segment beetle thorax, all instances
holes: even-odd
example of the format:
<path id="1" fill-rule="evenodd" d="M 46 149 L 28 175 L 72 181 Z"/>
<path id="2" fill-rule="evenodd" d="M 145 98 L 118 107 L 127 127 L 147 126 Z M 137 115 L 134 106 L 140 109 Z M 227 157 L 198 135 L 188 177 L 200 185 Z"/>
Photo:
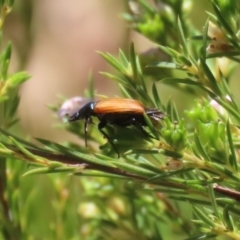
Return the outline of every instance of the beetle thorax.
<path id="1" fill-rule="evenodd" d="M 79 119 L 87 118 L 93 115 L 94 110 L 95 102 L 90 102 L 88 103 L 81 108 L 78 112 L 79 116 L 78 115 Z"/>

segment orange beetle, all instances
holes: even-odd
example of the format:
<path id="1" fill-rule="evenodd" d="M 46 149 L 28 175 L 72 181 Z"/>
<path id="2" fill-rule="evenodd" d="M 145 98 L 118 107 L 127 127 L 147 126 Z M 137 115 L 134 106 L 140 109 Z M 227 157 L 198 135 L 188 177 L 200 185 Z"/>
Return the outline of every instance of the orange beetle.
<path id="1" fill-rule="evenodd" d="M 99 120 L 98 129 L 111 144 L 119 156 L 119 153 L 108 135 L 102 130 L 107 124 L 120 126 L 125 127 L 132 125 L 136 126 L 140 129 L 145 133 L 146 133 L 143 127 L 147 125 L 143 114 L 145 113 L 151 118 L 155 120 L 163 119 L 164 114 L 160 110 L 156 109 L 151 109 L 144 107 L 142 103 L 138 101 L 133 99 L 121 98 L 106 98 L 96 102 L 92 101 L 83 106 L 79 111 L 70 116 L 68 120 L 69 122 L 76 121 L 81 119 L 85 119 L 85 144 L 87 147 L 87 138 L 88 124 L 92 122 L 91 117 L 96 116 Z"/>

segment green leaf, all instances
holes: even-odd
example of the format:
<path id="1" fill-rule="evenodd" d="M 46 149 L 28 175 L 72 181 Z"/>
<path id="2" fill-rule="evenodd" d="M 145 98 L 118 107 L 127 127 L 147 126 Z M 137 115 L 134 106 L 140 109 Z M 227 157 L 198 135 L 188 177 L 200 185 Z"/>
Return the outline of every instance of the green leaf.
<path id="1" fill-rule="evenodd" d="M 175 200 L 186 202 L 188 202 L 192 204 L 197 204 L 205 206 L 211 206 L 211 203 L 208 201 L 194 198 L 190 197 L 189 198 L 186 194 L 186 189 L 184 194 L 183 192 L 182 195 L 184 196 L 169 195 L 168 194 L 168 198 Z M 180 191 L 179 193 L 177 192 L 173 194 L 178 194 L 180 195 L 181 193 Z M 171 191 L 172 193 L 172 190 Z"/>
<path id="2" fill-rule="evenodd" d="M 26 141 L 21 138 L 14 135 L 6 131 L 1 128 L 0 129 L 0 133 L 7 137 L 11 137 L 18 141 L 20 143 L 24 145 L 25 146 L 35 149 L 35 148 L 37 149 L 39 148 L 30 142 Z"/>
<path id="3" fill-rule="evenodd" d="M 178 25 L 177 31 L 178 29 L 178 33 L 180 40 L 181 45 L 183 49 L 184 56 L 187 57 L 188 57 L 189 53 L 188 55 L 188 51 L 185 37 L 184 32 L 182 26 L 182 24 L 180 18 L 178 18 L 177 27 Z"/>
<path id="4" fill-rule="evenodd" d="M 187 78 L 176 78 L 172 77 L 174 78 L 164 78 L 158 81 L 165 83 L 174 84 L 178 83 L 181 84 L 185 84 L 198 86 L 202 86 L 204 85 L 200 83 L 192 80 L 193 79 Z"/>
<path id="5" fill-rule="evenodd" d="M 102 177 L 112 179 L 128 180 L 132 179 L 129 177 L 123 176 L 107 173 L 102 172 L 98 171 L 89 171 L 91 172 L 83 171 L 77 172 L 79 171 L 71 173 L 75 176 L 79 176 L 94 177 L 100 177 L 100 178 Z"/>
<path id="6" fill-rule="evenodd" d="M 223 95 L 225 95 L 225 99 L 228 95 L 230 97 L 231 101 L 230 101 L 235 109 L 237 110 L 235 111 L 239 111 L 239 108 L 235 101 L 232 93 L 227 82 L 227 81 L 223 75 L 224 74 L 220 71 L 222 70 L 219 70 L 219 73 L 221 80 L 223 91 Z"/>
<path id="7" fill-rule="evenodd" d="M 211 19 L 215 22 L 218 22 L 218 18 L 212 13 L 207 11 L 206 12 Z"/>
<path id="8" fill-rule="evenodd" d="M 17 95 L 16 95 L 12 97 L 11 98 L 9 101 L 3 103 L 4 109 L 4 116 L 5 118 L 9 119 L 13 118 L 16 112 L 19 105 L 20 99 L 21 98 Z"/>
<path id="9" fill-rule="evenodd" d="M 75 167 L 64 166 L 62 163 L 61 165 L 63 166 L 47 167 L 43 167 L 37 168 L 30 170 L 23 174 L 23 177 L 30 176 L 30 175 L 45 174 L 53 173 L 68 172 L 72 172 L 76 170 L 77 168 L 78 170 L 78 168 L 74 166 Z M 57 161 L 58 165 L 60 165 L 59 161 L 58 163 Z"/>
<path id="10" fill-rule="evenodd" d="M 10 150 L 7 146 L 6 144 L 6 146 L 2 143 L 0 141 L 0 149 L 1 159 L 0 157 L 1 161 L 4 156 L 4 158 L 7 157 L 11 157 L 14 153 L 14 151 Z"/>
<path id="11" fill-rule="evenodd" d="M 123 97 L 127 98 L 131 98 L 131 97 L 126 88 L 121 84 L 119 84 L 120 89 L 123 96 Z"/>
<path id="12" fill-rule="evenodd" d="M 148 1 L 144 0 L 139 0 L 139 4 L 141 4 L 141 5 L 149 14 L 154 15 L 155 13 L 155 9 L 150 5 Z"/>
<path id="13" fill-rule="evenodd" d="M 158 138 L 159 140 L 159 135 L 154 125 L 153 124 L 153 123 L 147 115 L 146 113 L 142 114 L 144 115 L 144 120 L 146 121 L 147 125 L 149 128 L 151 132 L 157 140 Z"/>
<path id="14" fill-rule="evenodd" d="M 152 88 L 152 93 L 154 101 L 155 107 L 159 109 L 161 109 L 162 103 L 161 105 L 161 101 L 158 94 L 157 88 L 155 83 L 153 83 Z"/>
<path id="15" fill-rule="evenodd" d="M 175 69 L 184 70 L 185 72 L 185 70 L 180 68 L 180 65 L 175 63 L 169 62 L 155 62 L 157 63 L 152 63 L 146 66 L 149 67 L 155 67 L 160 68 Z"/>
<path id="16" fill-rule="evenodd" d="M 120 48 L 119 50 L 119 58 L 123 66 L 127 69 L 129 65 L 129 62 L 124 53 Z"/>
<path id="17" fill-rule="evenodd" d="M 143 92 L 145 93 L 144 99 L 147 98 L 146 100 L 149 101 L 151 101 L 151 99 L 148 94 L 148 91 L 146 83 L 144 78 L 142 74 L 140 75 L 139 76 L 139 80 L 141 81 L 139 81 Z"/>
<path id="18" fill-rule="evenodd" d="M 202 145 L 199 138 L 199 135 L 196 131 L 194 134 L 194 141 L 199 152 L 204 159 L 204 160 L 212 162 L 211 161 L 211 160 L 209 156 L 205 150 L 205 149 Z"/>
<path id="19" fill-rule="evenodd" d="M 169 198 L 174 198 L 175 196 L 169 194 L 184 195 L 184 197 L 187 193 L 187 189 L 183 186 L 183 189 L 179 188 L 179 184 L 178 186 L 175 187 L 177 188 L 172 187 L 172 188 L 162 186 L 162 187 L 146 188 L 145 188 L 141 191 L 152 192 L 156 192 L 167 193 Z M 183 201 L 187 202 L 189 200 L 184 199 Z M 208 204 L 209 206 L 209 203 Z"/>
<path id="20" fill-rule="evenodd" d="M 112 164 L 121 169 L 127 171 L 131 173 L 137 174 L 139 176 L 148 178 L 154 176 L 156 173 L 152 171 L 144 169 L 144 168 L 131 164 L 123 162 L 117 161 L 119 162 L 114 161 L 113 163 L 112 161 Z"/>
<path id="21" fill-rule="evenodd" d="M 167 104 L 166 110 L 168 114 L 169 115 L 172 122 L 174 121 L 174 117 L 172 113 L 172 110 L 173 104 L 170 98 L 169 97 Z"/>
<path id="22" fill-rule="evenodd" d="M 231 205 L 238 204 L 238 201 L 233 199 L 227 198 L 223 197 L 225 198 L 218 198 L 220 197 L 216 198 L 216 200 L 217 202 Z"/>
<path id="23" fill-rule="evenodd" d="M 226 166 L 218 164 L 219 163 L 212 162 L 208 162 L 208 165 L 212 168 L 216 170 L 221 172 L 221 174 L 223 174 L 230 178 L 231 179 L 235 180 L 236 181 L 240 181 L 240 177 L 236 174 L 234 174 L 232 170 L 229 170 Z"/>
<path id="24" fill-rule="evenodd" d="M 130 48 L 130 61 L 132 69 L 133 74 L 133 78 L 136 80 L 138 79 L 138 75 L 137 62 L 135 53 L 134 44 L 132 41 Z"/>
<path id="25" fill-rule="evenodd" d="M 159 48 L 168 55 L 169 55 L 174 58 L 178 58 L 179 55 L 182 55 L 180 53 L 173 49 L 165 46 L 159 45 Z"/>
<path id="26" fill-rule="evenodd" d="M 88 87 L 89 85 L 88 90 L 88 96 L 86 96 L 90 99 L 94 99 L 95 98 L 95 94 L 94 81 L 93 74 L 94 73 L 90 72 L 88 78 Z"/>
<path id="27" fill-rule="evenodd" d="M 164 240 L 164 238 L 162 236 L 162 231 L 160 229 L 158 224 L 160 223 L 157 221 L 156 221 L 154 225 L 155 227 L 155 232 L 156 236 L 155 234 L 156 239 L 160 240 Z"/>
<path id="28" fill-rule="evenodd" d="M 228 113 L 232 114 L 232 116 L 234 116 L 240 123 L 240 115 L 239 111 L 237 111 L 232 105 L 231 107 L 231 103 L 227 100 L 226 99 L 224 95 L 223 98 L 224 96 L 224 100 L 215 96 L 212 95 L 212 98 L 217 102 L 225 109 L 229 112 Z"/>
<path id="29" fill-rule="evenodd" d="M 174 120 L 178 122 L 180 121 L 180 120 L 176 106 L 174 102 L 173 101 L 172 108 L 172 115 Z"/>
<path id="30" fill-rule="evenodd" d="M 2 64 L 1 69 L 1 73 L 2 79 L 0 80 L 6 80 L 7 78 L 8 69 L 10 61 L 12 48 L 11 46 L 11 42 L 10 44 L 9 42 L 3 54 Z"/>
<path id="31" fill-rule="evenodd" d="M 104 161 L 88 154 L 84 154 L 76 151 L 72 151 L 71 149 L 67 149 L 70 151 L 68 153 L 70 156 L 77 157 L 76 160 L 77 160 L 81 163 L 87 162 L 85 163 L 89 163 L 96 164 L 103 166 L 110 167 L 114 167 L 112 166 L 114 165 L 109 162 Z M 112 158 L 112 162 L 114 160 L 116 160 Z M 84 159 L 84 162 L 83 161 Z"/>
<path id="32" fill-rule="evenodd" d="M 163 179 L 171 177 L 175 175 L 184 173 L 190 171 L 194 170 L 192 169 L 188 168 L 190 169 L 182 169 L 174 171 L 164 172 L 156 175 L 149 179 L 148 178 L 148 182 L 151 182 L 155 180 Z"/>
<path id="33" fill-rule="evenodd" d="M 209 196 L 212 203 L 213 208 L 215 215 L 219 221 L 220 219 L 221 221 L 220 215 L 219 213 L 217 204 L 213 188 L 212 184 L 209 184 L 208 187 Z"/>
<path id="34" fill-rule="evenodd" d="M 231 28 L 228 24 L 221 12 L 219 8 L 215 2 L 213 1 L 212 0 L 212 5 L 215 12 L 217 16 L 217 19 L 228 33 L 229 35 L 233 37 L 235 34 Z"/>
<path id="35" fill-rule="evenodd" d="M 35 138 L 36 140 L 44 145 L 49 149 L 52 149 L 60 153 L 62 152 L 63 153 L 67 153 L 68 151 L 68 149 L 62 145 L 51 141 L 49 140 L 44 139 L 40 138 Z"/>
<path id="36" fill-rule="evenodd" d="M 127 154 L 125 155 L 134 153 L 139 154 L 159 154 L 159 150 L 157 149 L 133 149 L 131 150 L 130 150 L 124 153 Z"/>
<path id="37" fill-rule="evenodd" d="M 226 205 L 224 208 L 223 212 L 223 216 L 224 222 L 227 227 L 229 231 L 234 231 L 235 229 L 234 222 L 229 212 L 229 205 Z"/>
<path id="38" fill-rule="evenodd" d="M 202 57 L 205 61 L 206 57 L 206 52 L 208 41 L 208 31 L 209 23 L 209 19 L 208 19 L 205 24 L 204 28 L 203 37 L 202 52 Z"/>
<path id="39" fill-rule="evenodd" d="M 211 239 L 216 239 L 214 238 L 218 236 L 218 235 L 211 233 L 204 234 L 206 233 L 202 234 L 190 237 L 191 238 L 183 239 L 186 240 L 196 240 Z"/>
<path id="40" fill-rule="evenodd" d="M 178 58 L 179 62 L 180 61 L 183 66 L 191 67 L 192 65 L 192 63 L 190 59 L 182 55 L 181 54 Z M 182 69 L 184 69 L 183 67 Z"/>
<path id="41" fill-rule="evenodd" d="M 229 157 L 229 162 L 232 167 L 238 172 L 238 163 L 236 154 L 235 149 L 233 143 L 232 137 L 232 133 L 230 128 L 230 124 L 228 120 L 227 123 L 226 127 L 227 131 L 227 134 L 229 146 L 231 154 Z"/>
<path id="42" fill-rule="evenodd" d="M 158 152 L 166 156 L 175 158 L 180 159 L 184 156 L 180 153 L 172 151 L 165 149 L 161 149 L 159 150 L 158 151 Z"/>
<path id="43" fill-rule="evenodd" d="M 15 146 L 22 152 L 31 159 L 36 159 L 36 156 L 29 151 L 25 148 L 13 138 L 11 137 L 9 137 Z"/>
<path id="44" fill-rule="evenodd" d="M 147 162 L 141 163 L 142 162 L 138 163 L 138 166 L 143 167 L 143 168 L 151 171 L 157 173 L 162 173 L 163 171 L 157 167 L 154 167 L 156 166 L 149 164 L 151 163 L 145 163 Z"/>
<path id="45" fill-rule="evenodd" d="M 125 72 L 125 68 L 123 66 L 120 61 L 118 61 L 115 57 L 108 53 L 105 54 L 101 52 L 98 52 L 106 61 L 120 72 Z"/>
<path id="46" fill-rule="evenodd" d="M 221 93 L 219 89 L 217 81 L 209 68 L 205 61 L 205 59 L 200 58 L 201 66 L 208 79 L 212 89 L 216 94 L 221 95 Z"/>
<path id="47" fill-rule="evenodd" d="M 101 72 L 99 73 L 117 82 L 121 84 L 127 84 L 125 80 L 112 74 L 105 72 Z"/>
<path id="48" fill-rule="evenodd" d="M 30 78 L 30 76 L 25 72 L 19 72 L 11 76 L 7 79 L 7 83 L 9 84 L 9 87 L 13 88 L 17 87 L 24 82 Z"/>
<path id="49" fill-rule="evenodd" d="M 25 156 L 26 154 L 27 160 L 32 161 L 38 163 L 44 163 L 42 164 L 46 163 L 46 160 L 42 157 L 38 157 L 40 156 L 35 155 L 30 151 L 26 148 L 13 138 L 11 137 L 9 137 L 13 144 L 14 144 Z"/>
<path id="50" fill-rule="evenodd" d="M 214 228 L 215 226 L 214 221 L 213 223 L 212 219 L 208 218 L 208 217 L 203 211 L 198 208 L 194 206 L 193 207 L 193 211 L 196 216 L 200 219 L 208 226 Z"/>

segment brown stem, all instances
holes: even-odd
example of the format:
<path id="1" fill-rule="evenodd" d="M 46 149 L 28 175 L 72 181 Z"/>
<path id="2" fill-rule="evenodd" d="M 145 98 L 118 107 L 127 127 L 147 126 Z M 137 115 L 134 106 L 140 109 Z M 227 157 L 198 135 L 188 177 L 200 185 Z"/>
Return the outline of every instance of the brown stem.
<path id="1" fill-rule="evenodd" d="M 224 196 L 228 196 L 229 198 L 234 199 L 237 201 L 240 201 L 240 192 L 226 187 L 223 187 L 217 184 L 214 184 L 213 187 L 214 191 L 217 192 L 218 192 L 224 195 Z"/>
<path id="2" fill-rule="evenodd" d="M 85 169 L 96 170 L 104 172 L 132 178 L 146 182 L 148 182 L 148 179 L 144 177 L 122 170 L 116 167 L 103 166 L 99 164 L 95 163 L 90 163 L 82 159 L 72 156 L 67 156 L 63 154 L 42 151 L 38 149 L 33 149 L 29 148 L 28 151 L 37 156 L 39 156 L 45 158 L 49 160 L 60 162 L 66 164 L 76 165 L 77 164 L 84 164 L 85 168 Z M 215 184 L 213 188 L 214 188 L 214 191 L 223 194 L 223 195 L 236 200 L 236 201 L 240 201 L 240 192 Z M 166 181 L 166 179 L 161 181 L 157 181 L 156 184 L 164 186 L 176 188 L 187 189 L 186 185 L 176 183 L 174 182 Z M 13 146 L 9 146 L 7 147 L 16 153 L 25 157 L 26 158 L 25 154 L 23 153 L 15 147 Z M 151 182 L 152 185 L 156 182 Z"/>
<path id="3" fill-rule="evenodd" d="M 127 177 L 143 181 L 144 182 L 148 182 L 149 179 L 115 167 L 104 166 L 100 164 L 94 163 L 90 163 L 83 159 L 73 156 L 67 156 L 63 154 L 54 153 L 50 152 L 43 151 L 39 149 L 28 148 L 26 149 L 34 155 L 45 158 L 51 161 L 61 162 L 61 163 L 73 165 L 79 165 L 84 164 L 84 169 L 95 170 L 101 171 L 106 173 L 115 174 L 121 176 Z M 156 182 L 151 182 L 151 184 L 157 183 L 159 185 L 176 188 L 182 188 L 180 189 L 186 188 L 184 185 L 164 180 L 160 180 Z M 21 151 L 14 146 L 10 145 L 7 145 L 8 148 L 13 151 L 21 158 L 20 155 L 25 160 L 29 158 L 26 154 Z"/>
<path id="4" fill-rule="evenodd" d="M 79 164 L 84 164 L 85 168 L 86 169 L 103 171 L 104 172 L 110 173 L 122 176 L 129 177 L 145 181 L 148 180 L 145 178 L 120 169 L 115 167 L 102 166 L 102 165 L 95 163 L 89 163 L 83 159 L 80 159 L 76 157 L 71 156 L 67 156 L 62 154 L 44 152 L 40 150 L 34 149 L 28 149 L 28 151 L 35 155 L 45 158 L 49 160 L 60 162 L 66 164 L 74 165 Z M 26 156 L 21 151 L 16 148 L 12 146 L 7 146 L 16 153 Z"/>

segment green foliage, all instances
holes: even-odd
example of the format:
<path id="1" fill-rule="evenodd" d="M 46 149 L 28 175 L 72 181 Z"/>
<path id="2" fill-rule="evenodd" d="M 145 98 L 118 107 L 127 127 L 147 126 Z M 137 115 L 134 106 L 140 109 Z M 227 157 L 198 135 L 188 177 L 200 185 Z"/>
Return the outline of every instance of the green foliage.
<path id="1" fill-rule="evenodd" d="M 157 239 L 214 239 L 218 237 L 222 239 L 240 239 L 240 210 L 239 205 L 240 199 L 239 184 L 240 180 L 239 165 L 240 110 L 231 90 L 232 72 L 240 62 L 239 27 L 239 1 L 211 0 L 212 9 L 202 31 L 197 31 L 187 18 L 191 10 L 191 1 L 158 1 L 136 0 L 130 1 L 130 11 L 123 16 L 136 31 L 158 44 L 160 53 L 165 53 L 169 60 L 156 59 L 153 61 L 145 55 L 137 54 L 132 42 L 128 54 L 120 50 L 118 57 L 108 53 L 99 53 L 117 72 L 113 73 L 101 73 L 116 82 L 119 86 L 123 97 L 139 100 L 148 108 L 159 109 L 164 112 L 164 119 L 151 119 L 145 114 L 147 136 L 138 129 L 133 127 L 124 128 L 107 126 L 106 130 L 122 156 L 117 158 L 116 153 L 110 144 L 103 138 L 94 124 L 89 125 L 88 137 L 90 141 L 88 149 L 83 145 L 70 143 L 58 144 L 45 139 L 36 139 L 42 146 L 36 145 L 15 135 L 10 129 L 17 121 L 15 114 L 19 103 L 18 88 L 29 76 L 23 72 L 9 74 L 8 68 L 11 56 L 11 43 L 3 47 L 0 56 L 0 109 L 1 113 L 0 170 L 0 239 Z M 160 85 L 167 84 L 183 93 L 191 95 L 193 104 L 181 114 L 172 97 L 163 105 Z M 70 124 L 60 126 L 84 140 L 84 121 Z M 0 28 L 12 5 L 13 1 L 5 1 L 1 3 Z M 89 88 L 86 92 L 86 97 L 94 99 L 94 87 L 92 74 L 89 78 Z M 224 57 L 228 60 L 223 67 L 219 63 Z M 161 78 L 162 68 L 166 70 Z M 145 66 L 141 65 L 144 57 Z M 95 146 L 100 145 L 100 150 Z M 56 111 L 57 107 L 51 107 Z"/>

